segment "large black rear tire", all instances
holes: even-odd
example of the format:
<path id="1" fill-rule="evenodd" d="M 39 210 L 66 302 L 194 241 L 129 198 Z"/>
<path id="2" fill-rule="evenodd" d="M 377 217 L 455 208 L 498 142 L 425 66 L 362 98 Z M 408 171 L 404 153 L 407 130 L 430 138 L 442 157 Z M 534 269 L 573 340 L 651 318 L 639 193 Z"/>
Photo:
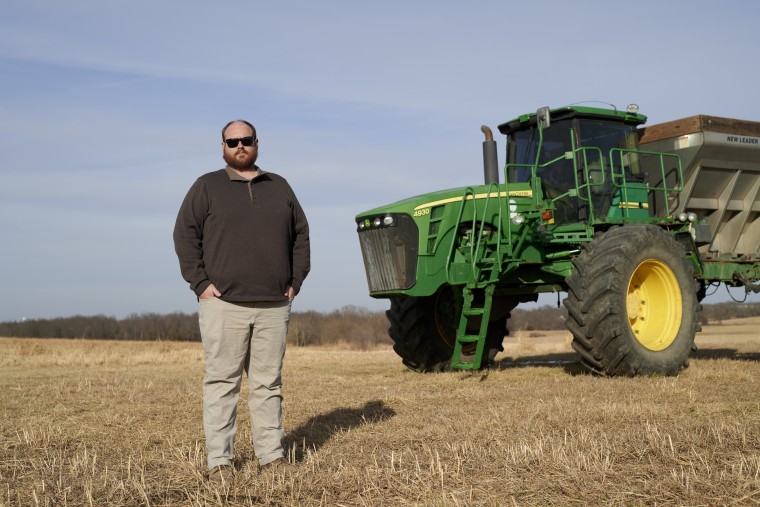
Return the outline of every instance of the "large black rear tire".
<path id="1" fill-rule="evenodd" d="M 426 297 L 400 297 L 391 299 L 391 307 L 386 313 L 390 323 L 389 334 L 394 343 L 393 349 L 402 359 L 403 364 L 412 370 L 419 372 L 444 371 L 451 369 L 451 362 L 461 310 L 461 305 L 451 286 L 444 286 L 436 294 Z M 502 341 L 509 334 L 506 324 L 512 309 L 518 304 L 517 300 L 495 299 L 488 328 L 485 349 L 481 366 L 489 366 L 498 352 L 503 351 Z M 469 352 L 465 347 L 463 354 Z"/>
<path id="2" fill-rule="evenodd" d="M 699 286 L 692 277 L 693 269 L 683 250 L 670 233 L 651 225 L 624 225 L 599 234 L 573 261 L 574 273 L 566 279 L 569 289 L 564 304 L 568 311 L 567 327 L 573 335 L 572 347 L 580 354 L 582 363 L 592 371 L 610 376 L 660 375 L 676 375 L 687 364 L 698 326 L 697 313 L 701 309 L 697 296 Z"/>

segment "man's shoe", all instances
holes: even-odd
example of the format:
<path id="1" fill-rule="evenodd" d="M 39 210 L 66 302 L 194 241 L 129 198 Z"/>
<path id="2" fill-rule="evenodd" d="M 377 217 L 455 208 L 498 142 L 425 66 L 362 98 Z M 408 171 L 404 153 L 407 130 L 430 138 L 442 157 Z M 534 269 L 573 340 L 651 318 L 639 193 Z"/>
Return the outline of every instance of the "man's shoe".
<path id="1" fill-rule="evenodd" d="M 208 478 L 209 482 L 214 483 L 218 485 L 230 485 L 232 481 L 234 473 L 234 469 L 232 465 L 221 465 L 215 467 L 209 471 Z"/>
<path id="2" fill-rule="evenodd" d="M 283 471 L 290 471 L 295 470 L 296 467 L 285 458 L 281 457 L 261 466 L 262 470 Z"/>

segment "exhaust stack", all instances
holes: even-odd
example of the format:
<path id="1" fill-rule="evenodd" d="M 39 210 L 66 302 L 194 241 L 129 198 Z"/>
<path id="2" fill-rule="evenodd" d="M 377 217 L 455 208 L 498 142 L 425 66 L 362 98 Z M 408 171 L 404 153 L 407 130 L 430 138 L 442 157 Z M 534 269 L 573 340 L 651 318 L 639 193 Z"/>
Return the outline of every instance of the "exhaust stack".
<path id="1" fill-rule="evenodd" d="M 499 183 L 498 163 L 496 143 L 493 139 L 493 135 L 491 130 L 487 125 L 482 125 L 481 130 L 484 134 L 486 138 L 483 144 L 484 181 L 485 179 L 485 184 Z"/>

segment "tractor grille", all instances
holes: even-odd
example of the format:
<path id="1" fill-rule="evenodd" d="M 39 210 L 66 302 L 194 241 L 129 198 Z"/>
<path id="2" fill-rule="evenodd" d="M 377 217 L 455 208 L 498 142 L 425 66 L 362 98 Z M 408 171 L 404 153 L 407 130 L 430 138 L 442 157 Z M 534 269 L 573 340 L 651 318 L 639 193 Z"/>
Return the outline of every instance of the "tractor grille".
<path id="1" fill-rule="evenodd" d="M 359 231 L 359 238 L 370 292 L 401 290 L 408 289 L 414 285 L 416 278 L 416 273 L 418 246 L 418 229 L 409 215 L 394 215 L 395 220 L 393 226 L 381 227 L 372 227 Z"/>

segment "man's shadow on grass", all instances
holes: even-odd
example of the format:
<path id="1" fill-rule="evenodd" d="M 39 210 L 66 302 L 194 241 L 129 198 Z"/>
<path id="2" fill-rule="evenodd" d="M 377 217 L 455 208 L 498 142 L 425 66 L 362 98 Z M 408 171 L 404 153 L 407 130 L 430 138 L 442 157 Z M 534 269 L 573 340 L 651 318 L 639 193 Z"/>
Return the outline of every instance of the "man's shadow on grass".
<path id="1" fill-rule="evenodd" d="M 307 450 L 314 451 L 319 449 L 331 438 L 336 434 L 364 425 L 381 423 L 396 415 L 394 410 L 386 406 L 382 400 L 367 401 L 362 408 L 338 408 L 324 414 L 316 415 L 292 431 L 288 432 L 284 441 L 284 446 L 291 458 L 298 462 L 302 461 Z"/>

